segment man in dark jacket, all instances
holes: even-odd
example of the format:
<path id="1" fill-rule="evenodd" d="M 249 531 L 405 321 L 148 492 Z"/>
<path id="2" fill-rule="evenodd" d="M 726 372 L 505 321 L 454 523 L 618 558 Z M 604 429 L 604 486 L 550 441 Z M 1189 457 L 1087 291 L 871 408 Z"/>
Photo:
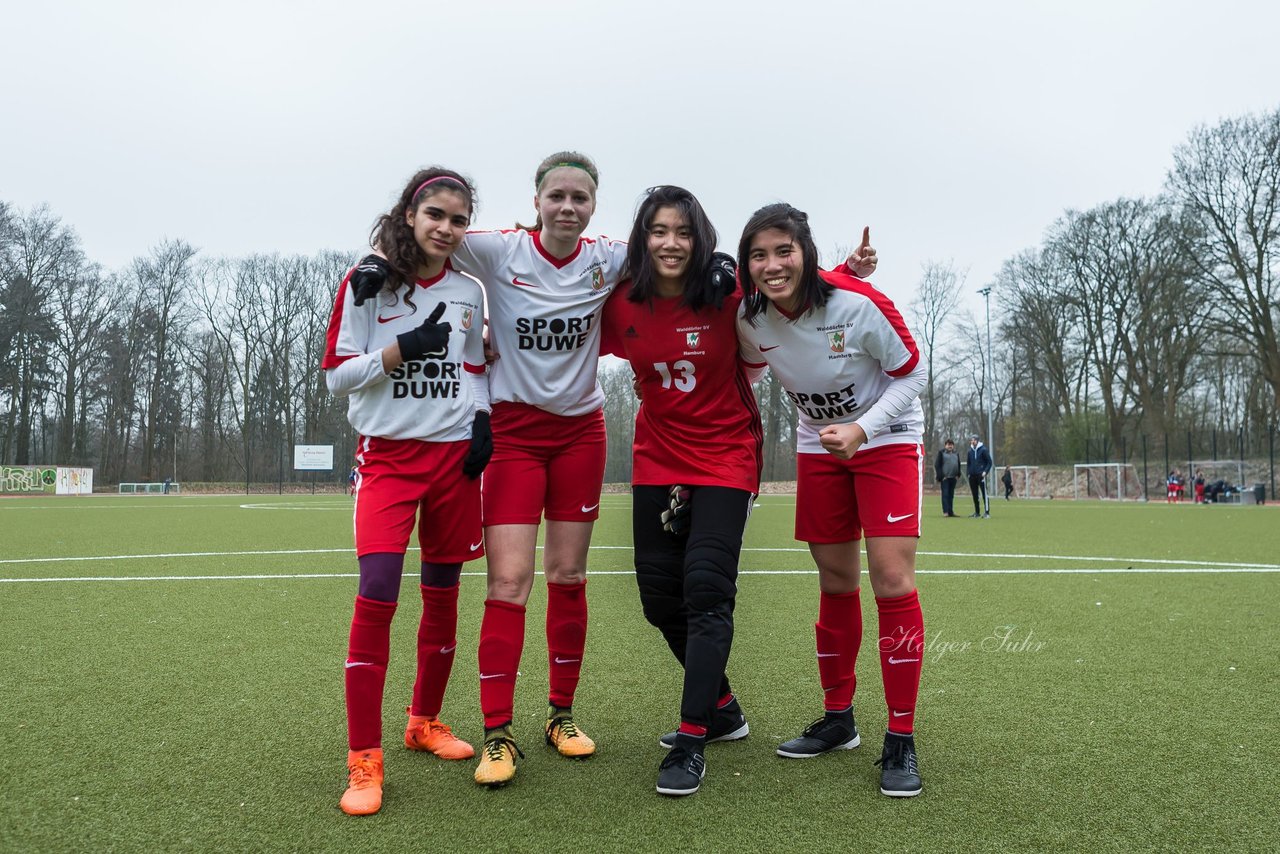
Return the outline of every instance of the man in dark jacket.
<path id="1" fill-rule="evenodd" d="M 960 463 L 954 441 L 950 438 L 945 441 L 944 446 L 938 453 L 935 459 L 935 474 L 937 482 L 941 484 L 941 499 L 944 516 L 949 517 L 955 517 L 953 504 L 956 485 L 960 472 Z"/>
<path id="2" fill-rule="evenodd" d="M 967 457 L 967 470 L 969 483 L 972 494 L 975 511 L 970 518 L 990 518 L 989 501 L 986 490 L 985 477 L 991 469 L 993 464 L 990 453 L 977 434 L 971 435 L 970 448 Z M 981 505 L 979 500 L 981 494 Z"/>

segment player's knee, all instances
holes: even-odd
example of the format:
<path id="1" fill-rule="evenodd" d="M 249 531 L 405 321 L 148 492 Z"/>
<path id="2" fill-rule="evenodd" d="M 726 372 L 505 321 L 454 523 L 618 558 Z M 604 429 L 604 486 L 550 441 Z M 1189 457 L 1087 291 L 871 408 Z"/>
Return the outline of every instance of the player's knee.
<path id="1" fill-rule="evenodd" d="M 691 563 L 686 572 L 684 586 L 684 598 L 690 609 L 697 611 L 710 611 L 715 610 L 727 603 L 732 603 L 736 595 L 736 585 L 726 567 L 719 562 L 702 560 Z"/>

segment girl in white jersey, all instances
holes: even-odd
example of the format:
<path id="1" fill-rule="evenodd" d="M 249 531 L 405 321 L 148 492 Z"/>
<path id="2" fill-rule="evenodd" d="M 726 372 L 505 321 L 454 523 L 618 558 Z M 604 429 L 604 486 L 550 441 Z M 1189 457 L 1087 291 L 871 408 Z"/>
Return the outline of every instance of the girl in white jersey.
<path id="1" fill-rule="evenodd" d="M 787 758 L 807 758 L 861 743 L 852 712 L 856 660 L 862 632 L 858 540 L 865 532 L 869 575 L 875 596 L 879 623 L 879 645 L 889 725 L 881 758 L 881 792 L 904 798 L 921 792 L 913 731 L 924 638 L 923 621 L 914 579 L 916 546 L 920 528 L 923 417 L 918 396 L 927 379 L 914 340 L 891 301 L 868 283 L 841 272 L 822 272 L 805 213 L 779 203 L 758 210 L 745 227 L 738 250 L 744 295 L 738 326 L 742 355 L 749 366 L 769 366 L 798 410 L 796 538 L 807 542 L 819 571 L 820 601 L 816 627 L 818 666 L 826 712 L 799 737 L 781 744 L 776 753 Z"/>
<path id="2" fill-rule="evenodd" d="M 418 172 L 405 187 L 396 206 L 378 220 L 372 239 L 389 253 L 387 286 L 363 294 L 352 286 L 353 270 L 339 288 L 329 326 L 323 366 L 331 393 L 350 396 L 348 418 L 359 434 L 354 474 L 355 536 L 360 578 L 344 671 L 349 743 L 349 784 L 339 806 L 350 815 L 377 813 L 382 799 L 381 711 L 392 618 L 396 609 L 405 551 L 417 516 L 420 522 L 422 617 L 417 636 L 417 672 L 404 739 L 406 747 L 450 759 L 469 759 L 475 751 L 438 719 L 456 648 L 458 584 L 462 563 L 483 556 L 479 477 L 492 452 L 482 338 L 483 300 L 477 283 L 446 268 L 447 259 L 462 241 L 474 207 L 474 189 L 460 174 L 436 167 Z"/>
<path id="3" fill-rule="evenodd" d="M 468 233 L 450 266 L 482 281 L 488 302 L 490 343 L 498 356 L 491 370 L 494 454 L 483 484 L 485 540 L 488 557 L 488 590 L 479 644 L 480 690 L 486 736 L 475 778 L 480 785 L 499 786 L 513 779 L 518 751 L 511 728 L 515 682 L 523 647 L 526 604 L 533 584 L 538 526 L 546 516 L 543 565 L 548 585 L 546 628 L 550 690 L 545 739 L 563 755 L 580 759 L 594 754 L 595 744 L 574 723 L 572 706 L 583 658 L 587 620 L 585 592 L 587 555 L 593 524 L 598 514 L 605 461 L 603 395 L 596 378 L 602 306 L 625 273 L 626 243 L 582 237 L 595 208 L 598 171 L 589 158 L 575 152 L 558 152 L 545 159 L 535 172 L 537 222 L 529 229 Z M 385 262 L 371 255 L 360 262 L 360 279 L 352 284 L 362 291 L 380 288 Z"/>

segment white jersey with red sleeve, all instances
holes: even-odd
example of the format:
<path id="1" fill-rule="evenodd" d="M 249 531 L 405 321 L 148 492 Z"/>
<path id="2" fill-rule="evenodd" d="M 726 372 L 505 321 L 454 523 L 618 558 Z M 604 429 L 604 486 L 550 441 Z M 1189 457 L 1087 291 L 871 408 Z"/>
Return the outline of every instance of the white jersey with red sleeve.
<path id="1" fill-rule="evenodd" d="M 484 388 L 483 305 L 481 289 L 473 280 L 447 269 L 437 277 L 383 292 L 356 307 L 348 273 L 339 289 L 328 327 L 326 349 L 322 362 L 329 390 L 337 395 L 349 395 L 348 420 L 362 436 L 441 442 L 468 440 L 476 408 L 488 409 Z M 389 374 L 383 372 L 381 350 L 396 341 L 396 336 L 420 326 L 441 301 L 446 307 L 438 321 L 452 324 L 445 358 L 406 361 Z"/>
<path id="2" fill-rule="evenodd" d="M 626 243 L 605 238 L 580 238 L 576 251 L 566 259 L 556 259 L 542 247 L 538 232 L 514 231 L 469 232 L 450 262 L 453 268 L 474 277 L 484 285 L 487 299 L 490 343 L 498 356 L 490 371 L 492 402 L 517 402 L 531 405 L 561 416 L 579 416 L 603 407 L 603 394 L 596 378 L 601 315 L 605 302 L 625 273 Z"/>
<path id="3" fill-rule="evenodd" d="M 741 292 L 728 295 L 719 309 L 709 305 L 696 312 L 676 298 L 655 298 L 650 305 L 629 300 L 630 284 L 624 282 L 605 306 L 602 351 L 628 360 L 641 388 L 641 402 L 635 425 L 632 484 L 657 485 L 719 486 L 758 493 L 763 436 L 755 397 L 739 354 L 735 324 Z"/>
<path id="4" fill-rule="evenodd" d="M 893 302 L 867 282 L 838 272 L 819 271 L 823 280 L 834 287 L 824 306 L 792 319 L 771 303 L 750 325 L 740 310 L 737 321 L 742 357 L 749 366 L 769 366 L 798 410 L 797 453 L 826 453 L 817 434 L 824 425 L 858 422 L 869 439 L 859 450 L 895 444 L 920 444 L 923 432 L 923 411 L 918 397 L 928 378 L 915 342 Z"/>

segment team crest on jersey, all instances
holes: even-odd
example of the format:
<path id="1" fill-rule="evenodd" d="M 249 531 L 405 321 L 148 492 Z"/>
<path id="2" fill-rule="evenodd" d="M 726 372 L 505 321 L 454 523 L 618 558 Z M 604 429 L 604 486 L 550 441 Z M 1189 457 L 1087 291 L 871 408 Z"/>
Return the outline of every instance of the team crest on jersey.
<path id="1" fill-rule="evenodd" d="M 591 271 L 592 287 L 593 291 L 600 291 L 605 285 L 605 280 L 602 268 L 598 267 L 594 267 Z"/>
<path id="2" fill-rule="evenodd" d="M 698 346 L 700 333 L 696 332 L 691 332 L 686 334 L 686 346 L 689 348 L 694 348 Z"/>
<path id="3" fill-rule="evenodd" d="M 840 353 L 844 351 L 845 343 L 845 333 L 843 330 L 828 332 L 830 348 L 833 352 Z"/>
<path id="4" fill-rule="evenodd" d="M 465 308 L 462 313 L 461 325 L 463 330 L 468 330 L 471 328 L 473 317 L 473 309 Z"/>

